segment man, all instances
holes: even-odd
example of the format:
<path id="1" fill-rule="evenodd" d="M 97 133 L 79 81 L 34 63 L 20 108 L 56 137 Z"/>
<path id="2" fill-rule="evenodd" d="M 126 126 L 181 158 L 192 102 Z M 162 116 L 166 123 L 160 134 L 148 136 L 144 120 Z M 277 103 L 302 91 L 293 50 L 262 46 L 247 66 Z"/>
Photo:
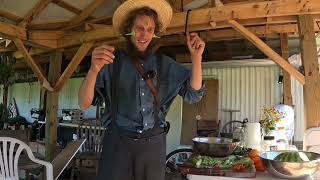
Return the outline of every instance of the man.
<path id="1" fill-rule="evenodd" d="M 165 55 L 155 54 L 154 47 L 158 33 L 163 32 L 170 22 L 172 15 L 172 10 L 169 4 L 164 0 L 127 0 L 115 12 L 113 18 L 113 25 L 116 31 L 125 36 L 128 47 L 125 51 L 114 47 L 105 45 L 95 48 L 92 54 L 91 67 L 84 81 L 79 93 L 79 105 L 83 110 L 98 101 L 104 101 L 106 106 L 106 112 L 102 118 L 108 129 L 103 141 L 103 147 L 102 158 L 99 166 L 98 179 L 115 180 L 165 180 L 165 160 L 166 152 L 165 130 L 166 126 L 165 117 L 175 97 L 179 94 L 189 103 L 193 103 L 199 101 L 203 95 L 204 91 L 202 84 L 202 75 L 201 62 L 205 44 L 196 33 L 187 33 L 187 44 L 190 51 L 192 62 L 192 72 Z M 137 69 L 138 65 L 147 73 L 141 75 Z M 153 94 L 152 85 L 156 90 L 156 95 Z"/>

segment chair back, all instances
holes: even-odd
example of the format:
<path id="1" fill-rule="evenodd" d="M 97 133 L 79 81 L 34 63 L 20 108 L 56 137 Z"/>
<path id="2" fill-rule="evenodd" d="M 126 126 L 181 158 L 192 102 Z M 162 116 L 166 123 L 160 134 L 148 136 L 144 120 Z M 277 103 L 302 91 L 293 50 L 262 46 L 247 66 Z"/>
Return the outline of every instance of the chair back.
<path id="1" fill-rule="evenodd" d="M 308 151 L 318 153 L 320 153 L 320 143 L 319 139 L 320 135 L 320 127 L 315 127 L 317 128 L 311 128 L 306 130 L 304 134 L 303 145 L 303 149 L 304 151 Z"/>
<path id="2" fill-rule="evenodd" d="M 40 160 L 35 158 L 32 152 L 30 147 L 25 143 L 20 140 L 14 138 L 8 137 L 0 137 L 0 179 L 3 180 L 19 180 L 18 171 L 18 161 L 21 154 L 23 150 L 25 150 L 30 160 L 34 162 L 45 166 L 46 168 L 46 172 L 47 180 L 53 180 L 53 168 L 51 163 Z"/>
<path id="3" fill-rule="evenodd" d="M 77 130 L 78 138 L 81 139 L 86 139 L 86 140 L 83 146 L 81 147 L 80 152 L 88 152 L 101 153 L 102 151 L 102 143 L 105 131 L 106 131 L 106 128 L 101 125 L 79 125 Z"/>
<path id="4" fill-rule="evenodd" d="M 219 132 L 220 121 L 210 120 L 197 120 L 197 132 L 198 136 L 217 136 Z"/>

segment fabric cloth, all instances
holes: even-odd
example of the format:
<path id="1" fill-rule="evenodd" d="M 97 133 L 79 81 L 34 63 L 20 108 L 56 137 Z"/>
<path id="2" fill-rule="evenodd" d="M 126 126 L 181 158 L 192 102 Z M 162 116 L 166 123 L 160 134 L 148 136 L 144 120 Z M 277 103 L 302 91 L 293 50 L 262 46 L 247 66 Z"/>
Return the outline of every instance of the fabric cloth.
<path id="1" fill-rule="evenodd" d="M 113 129 L 107 132 L 104 139 L 103 145 L 104 149 L 102 155 L 102 159 L 99 164 L 99 168 L 97 180 L 165 180 L 165 170 L 166 148 L 166 137 L 164 132 L 160 134 L 146 138 L 137 139 L 125 136 L 120 135 L 117 129 Z"/>
<path id="2" fill-rule="evenodd" d="M 124 51 L 117 51 L 115 54 L 116 58 L 115 61 L 119 61 L 121 67 L 119 75 L 118 90 L 118 110 L 116 124 L 122 130 L 142 133 L 147 130 L 153 128 L 154 124 L 153 102 L 154 102 L 152 94 L 144 80 L 140 76 L 129 58 L 128 54 Z M 163 128 L 165 125 L 165 117 L 174 99 L 178 94 L 182 96 L 184 100 L 190 103 L 194 103 L 200 101 L 204 93 L 204 85 L 200 90 L 196 90 L 191 87 L 190 82 L 191 71 L 179 64 L 169 57 L 164 55 L 156 55 L 152 54 L 144 59 L 139 59 L 143 66 L 146 72 L 151 71 L 155 72 L 156 76 L 152 78 L 153 82 L 159 84 L 158 94 L 160 98 L 160 108 L 159 117 L 161 122 L 160 124 Z M 111 106 L 112 78 L 113 64 L 109 64 L 104 66 L 99 73 L 96 82 L 94 104 L 105 102 L 105 107 L 106 111 L 102 118 L 106 127 L 111 121 Z M 156 60 L 159 60 L 161 69 L 157 68 Z M 160 82 L 155 82 L 159 79 Z"/>

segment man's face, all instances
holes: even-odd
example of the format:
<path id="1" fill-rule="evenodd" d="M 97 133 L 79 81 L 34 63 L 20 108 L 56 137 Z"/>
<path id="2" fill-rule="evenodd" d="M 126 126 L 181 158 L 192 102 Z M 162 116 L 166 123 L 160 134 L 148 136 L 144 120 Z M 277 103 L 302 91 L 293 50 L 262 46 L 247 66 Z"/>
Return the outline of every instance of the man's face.
<path id="1" fill-rule="evenodd" d="M 132 42 L 140 52 L 144 52 L 145 51 L 152 40 L 155 29 L 155 23 L 152 17 L 147 16 L 143 15 L 144 16 L 138 16 L 135 20 L 134 24 L 132 28 L 132 33 L 133 31 L 134 35 L 130 37 Z"/>

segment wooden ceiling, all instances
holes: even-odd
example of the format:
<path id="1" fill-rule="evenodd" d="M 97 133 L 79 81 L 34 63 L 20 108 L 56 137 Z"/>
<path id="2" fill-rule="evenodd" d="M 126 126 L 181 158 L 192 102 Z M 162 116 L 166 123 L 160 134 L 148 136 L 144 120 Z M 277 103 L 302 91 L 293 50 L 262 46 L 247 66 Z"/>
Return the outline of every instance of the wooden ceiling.
<path id="1" fill-rule="evenodd" d="M 77 46 L 84 42 L 105 42 L 113 44 L 119 43 L 123 41 L 120 35 L 114 32 L 112 26 L 112 13 L 115 9 L 123 1 L 119 0 L 44 0 L 21 1 L 15 0 L 2 0 L 3 6 L 0 7 L 0 14 L 2 21 L 0 24 L 0 36 L 10 39 L 17 38 L 21 39 L 32 54 L 37 54 L 41 52 L 47 52 L 53 49 Z M 170 46 L 182 44 L 185 38 L 181 34 L 184 30 L 186 16 L 186 12 L 180 12 L 191 4 L 193 9 L 190 13 L 188 29 L 191 31 L 198 31 L 207 42 L 223 41 L 243 38 L 242 35 L 230 27 L 228 20 L 233 19 L 237 19 L 239 23 L 247 27 L 258 36 L 268 38 L 277 38 L 280 33 L 287 33 L 293 37 L 298 31 L 297 24 L 297 19 L 296 15 L 308 13 L 315 15 L 315 31 L 320 30 L 316 22 L 320 19 L 319 12 L 319 4 L 315 0 L 311 1 L 295 0 L 275 1 L 253 0 L 224 0 L 220 1 L 214 0 L 168 0 L 175 12 L 172 22 L 161 40 L 161 46 Z M 0 43 L 0 52 L 9 51 L 14 53 L 16 57 L 21 58 L 22 54 L 18 50 L 13 44 L 4 48 L 5 43 Z M 112 7 L 105 8 L 112 4 L 117 4 Z M 65 12 L 60 15 L 55 14 L 58 12 Z"/>

